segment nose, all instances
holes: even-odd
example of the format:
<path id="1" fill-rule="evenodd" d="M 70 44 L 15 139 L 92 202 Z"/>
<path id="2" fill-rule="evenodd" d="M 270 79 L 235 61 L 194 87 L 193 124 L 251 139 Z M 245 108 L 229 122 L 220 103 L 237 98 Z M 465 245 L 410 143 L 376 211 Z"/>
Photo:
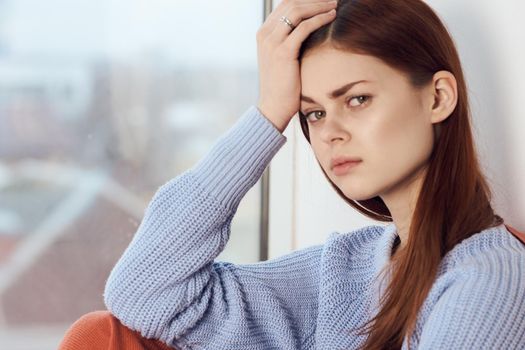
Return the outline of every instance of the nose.
<path id="1" fill-rule="evenodd" d="M 326 143 L 331 143 L 337 140 L 342 141 L 346 141 L 350 139 L 350 134 L 344 124 L 344 122 L 341 117 L 335 116 L 334 115 L 330 116 L 326 115 L 324 119 L 324 123 L 321 125 L 319 134 L 322 141 Z"/>

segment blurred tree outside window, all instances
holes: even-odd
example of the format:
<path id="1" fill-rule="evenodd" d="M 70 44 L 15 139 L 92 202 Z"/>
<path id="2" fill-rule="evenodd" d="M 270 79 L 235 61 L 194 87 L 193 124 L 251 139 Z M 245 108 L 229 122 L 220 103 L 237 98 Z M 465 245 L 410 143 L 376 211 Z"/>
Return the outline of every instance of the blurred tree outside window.
<path id="1" fill-rule="evenodd" d="M 138 228 L 147 205 L 158 187 L 195 164 L 257 98 L 257 67 L 255 35 L 263 20 L 263 1 L 229 0 L 217 1 L 125 0 L 0 0 L 0 349 L 55 349 L 67 328 L 84 313 L 105 308 L 102 296 L 106 278 Z M 251 263 L 259 260 L 260 187 L 258 183 L 243 199 L 232 224 L 232 234 L 226 249 L 217 259 L 239 263 Z"/>

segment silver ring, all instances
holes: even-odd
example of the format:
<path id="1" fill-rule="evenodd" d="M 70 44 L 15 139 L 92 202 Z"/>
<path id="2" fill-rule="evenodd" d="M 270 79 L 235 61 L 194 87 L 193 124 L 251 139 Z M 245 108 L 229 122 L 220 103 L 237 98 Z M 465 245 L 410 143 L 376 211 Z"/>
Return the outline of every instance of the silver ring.
<path id="1" fill-rule="evenodd" d="M 293 31 L 295 28 L 295 27 L 291 21 L 290 20 L 290 19 L 285 16 L 282 16 L 280 19 L 280 21 L 286 23 Z"/>

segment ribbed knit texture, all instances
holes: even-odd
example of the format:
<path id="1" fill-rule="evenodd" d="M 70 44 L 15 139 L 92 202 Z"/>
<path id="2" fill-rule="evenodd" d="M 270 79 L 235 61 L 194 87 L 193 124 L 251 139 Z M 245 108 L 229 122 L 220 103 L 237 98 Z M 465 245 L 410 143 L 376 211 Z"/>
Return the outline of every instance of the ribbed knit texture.
<path id="1" fill-rule="evenodd" d="M 381 284 L 375 278 L 388 261 L 397 235 L 395 225 L 374 225 L 344 233 L 333 232 L 323 244 L 296 251 L 281 257 L 254 264 L 235 264 L 213 260 L 222 252 L 229 238 L 231 221 L 242 198 L 259 179 L 272 158 L 287 140 L 255 106 L 251 106 L 198 163 L 159 188 L 150 203 L 136 234 L 109 276 L 104 293 L 106 306 L 123 324 L 149 338 L 159 339 L 180 349 L 247 349 L 359 349 L 366 339 L 351 332 L 373 316 L 377 310 Z M 418 316 L 416 331 L 411 340 L 411 348 L 424 349 L 525 349 L 525 247 L 501 225 L 473 235 L 456 246 L 443 259 L 438 276 Z M 407 338 L 402 348 L 407 349 Z"/>

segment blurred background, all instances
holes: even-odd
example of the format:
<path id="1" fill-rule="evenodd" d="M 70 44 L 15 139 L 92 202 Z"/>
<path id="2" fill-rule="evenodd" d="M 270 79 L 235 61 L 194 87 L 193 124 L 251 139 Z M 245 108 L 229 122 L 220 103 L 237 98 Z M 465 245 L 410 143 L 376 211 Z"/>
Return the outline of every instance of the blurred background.
<path id="1" fill-rule="evenodd" d="M 107 276 L 136 231 L 148 203 L 159 186 L 193 165 L 257 98 L 256 33 L 263 21 L 263 1 L 227 0 L 174 1 L 170 0 L 0 0 L 0 349 L 56 349 L 66 329 L 85 312 L 104 308 L 102 293 Z M 243 200 L 233 222 L 230 243 L 217 260 L 248 263 L 259 261 L 260 186 L 255 185 Z"/>

